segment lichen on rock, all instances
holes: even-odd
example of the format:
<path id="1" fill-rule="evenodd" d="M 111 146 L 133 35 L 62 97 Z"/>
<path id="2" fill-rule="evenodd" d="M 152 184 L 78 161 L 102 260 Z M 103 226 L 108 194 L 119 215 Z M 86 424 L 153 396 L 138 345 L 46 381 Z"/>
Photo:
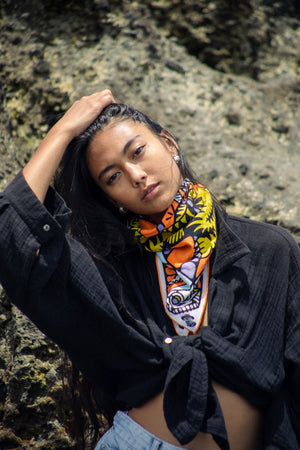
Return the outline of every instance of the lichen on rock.
<path id="1" fill-rule="evenodd" d="M 147 113 L 173 133 L 190 163 L 203 181 L 220 199 L 231 213 L 281 225 L 289 229 L 300 244 L 300 205 L 299 183 L 300 161 L 300 37 L 299 33 L 300 11 L 295 1 L 248 0 L 244 2 L 179 0 L 129 1 L 86 0 L 82 2 L 25 0 L 21 2 L 6 0 L 0 6 L 0 72 L 2 109 L 0 113 L 0 184 L 3 189 L 29 158 L 48 129 L 78 97 L 107 87 L 111 88 L 117 100 L 134 105 Z M 13 306 L 2 292 L 0 311 L 0 448 L 75 449 L 68 425 L 70 411 L 63 395 L 61 376 L 61 362 L 59 349 L 45 337 Z"/>

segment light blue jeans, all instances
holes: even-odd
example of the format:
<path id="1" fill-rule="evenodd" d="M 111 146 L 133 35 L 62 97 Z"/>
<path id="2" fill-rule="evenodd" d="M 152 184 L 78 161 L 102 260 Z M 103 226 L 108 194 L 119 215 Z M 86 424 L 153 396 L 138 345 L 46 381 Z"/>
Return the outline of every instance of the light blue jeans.
<path id="1" fill-rule="evenodd" d="M 94 450 L 177 450 L 181 447 L 178 447 L 161 440 L 146 430 L 140 425 L 132 419 L 124 412 L 118 411 L 115 416 L 113 425 L 102 437 L 98 442 Z"/>

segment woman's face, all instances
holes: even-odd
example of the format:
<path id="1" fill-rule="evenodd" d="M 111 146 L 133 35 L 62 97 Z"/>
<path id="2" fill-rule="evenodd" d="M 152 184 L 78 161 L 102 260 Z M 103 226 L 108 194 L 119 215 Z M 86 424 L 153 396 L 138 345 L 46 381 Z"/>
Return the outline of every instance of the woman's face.
<path id="1" fill-rule="evenodd" d="M 182 182 L 182 177 L 178 167 L 173 158 L 177 153 L 176 145 L 170 140 L 158 137 L 144 124 L 136 122 L 129 120 L 112 122 L 103 129 L 96 133 L 87 151 L 87 165 L 94 180 L 109 196 L 116 203 L 137 214 L 149 215 L 154 221 L 159 222 L 163 214 L 171 203 Z"/>

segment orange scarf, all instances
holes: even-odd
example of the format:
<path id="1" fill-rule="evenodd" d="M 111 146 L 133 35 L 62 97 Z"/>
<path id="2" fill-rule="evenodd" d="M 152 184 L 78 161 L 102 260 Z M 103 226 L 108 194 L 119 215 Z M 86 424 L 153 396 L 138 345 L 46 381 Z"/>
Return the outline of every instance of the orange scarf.
<path id="1" fill-rule="evenodd" d="M 161 223 L 157 224 L 143 218 L 134 218 L 128 224 L 138 240 L 148 251 L 156 252 L 157 268 L 160 281 L 161 293 L 166 312 L 173 322 L 176 332 L 181 335 L 186 335 L 190 332 L 195 333 L 201 324 L 204 315 L 207 299 L 209 273 L 208 268 L 208 261 L 215 246 L 217 237 L 215 213 L 211 196 L 208 190 L 199 184 L 194 184 L 185 179 L 174 199 L 162 218 Z"/>

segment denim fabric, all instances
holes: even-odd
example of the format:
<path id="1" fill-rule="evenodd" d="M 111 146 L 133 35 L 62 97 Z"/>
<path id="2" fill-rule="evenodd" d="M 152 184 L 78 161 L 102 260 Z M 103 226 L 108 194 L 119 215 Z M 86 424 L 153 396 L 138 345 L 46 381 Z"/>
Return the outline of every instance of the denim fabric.
<path id="1" fill-rule="evenodd" d="M 153 435 L 132 419 L 124 412 L 118 411 L 115 416 L 113 425 L 102 437 L 98 442 L 95 450 L 170 450 L 178 450 L 180 447 L 175 446 L 165 442 Z"/>

